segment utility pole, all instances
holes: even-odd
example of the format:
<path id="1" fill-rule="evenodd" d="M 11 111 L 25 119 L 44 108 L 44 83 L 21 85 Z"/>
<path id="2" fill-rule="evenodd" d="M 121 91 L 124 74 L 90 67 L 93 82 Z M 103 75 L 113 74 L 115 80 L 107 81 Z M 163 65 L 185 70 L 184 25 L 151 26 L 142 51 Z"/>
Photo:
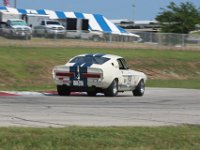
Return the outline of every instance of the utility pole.
<path id="1" fill-rule="evenodd" d="M 10 6 L 10 1 L 8 0 L 4 0 L 4 6 Z"/>
<path id="2" fill-rule="evenodd" d="M 132 16 L 133 14 L 132 18 L 133 23 L 134 21 L 134 16 L 135 12 L 134 11 L 135 7 L 134 0 L 133 0 L 132 7 L 133 9 Z"/>
<path id="3" fill-rule="evenodd" d="M 16 9 L 17 5 L 17 0 L 14 0 L 14 6 Z"/>

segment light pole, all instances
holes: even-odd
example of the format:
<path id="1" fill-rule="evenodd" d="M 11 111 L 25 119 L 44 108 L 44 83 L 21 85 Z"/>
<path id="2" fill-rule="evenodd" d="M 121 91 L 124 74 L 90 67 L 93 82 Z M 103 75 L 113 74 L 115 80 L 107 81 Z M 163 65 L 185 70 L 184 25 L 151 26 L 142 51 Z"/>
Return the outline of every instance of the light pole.
<path id="1" fill-rule="evenodd" d="M 132 19 L 133 23 L 134 21 L 134 12 L 135 14 L 134 9 L 135 7 L 134 0 L 133 1 L 132 5 L 133 11 L 132 16 L 133 14 Z"/>
<path id="2" fill-rule="evenodd" d="M 14 0 L 14 6 L 16 9 L 17 5 L 17 0 Z"/>

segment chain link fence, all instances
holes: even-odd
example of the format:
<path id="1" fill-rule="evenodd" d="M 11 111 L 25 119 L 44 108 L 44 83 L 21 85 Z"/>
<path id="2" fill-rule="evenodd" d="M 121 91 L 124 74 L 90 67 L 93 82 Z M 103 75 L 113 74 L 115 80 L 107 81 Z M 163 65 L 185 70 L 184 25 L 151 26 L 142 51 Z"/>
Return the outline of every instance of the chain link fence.
<path id="1" fill-rule="evenodd" d="M 133 34 L 125 34 L 105 33 L 98 31 L 93 31 L 73 30 L 65 30 L 58 28 L 37 29 L 31 29 L 31 30 L 24 28 L 17 28 L 13 29 L 9 28 L 0 28 L 0 36 L 3 37 L 10 39 L 22 39 L 31 40 L 32 37 L 52 38 L 55 39 L 76 39 L 89 40 L 96 41 L 115 42 L 140 42 L 141 40 L 142 39 L 138 36 Z"/>
<path id="2" fill-rule="evenodd" d="M 163 33 L 145 32 L 138 32 L 134 34 L 136 34 L 140 36 L 142 40 L 143 43 L 153 44 L 161 46 L 168 46 L 185 47 L 192 46 L 196 47 L 200 47 L 200 34 L 181 34 L 167 33 Z"/>
<path id="3" fill-rule="evenodd" d="M 111 42 L 122 42 L 137 43 L 141 43 L 153 45 L 164 46 L 186 47 L 195 47 L 199 48 L 200 46 L 200 34 L 173 34 L 165 33 L 143 32 L 136 32 L 133 34 L 121 34 L 123 35 L 115 34 L 105 33 L 97 31 L 77 31 L 70 30 L 58 31 L 55 29 L 49 32 L 45 30 L 37 30 L 33 29 L 31 32 L 31 37 L 29 31 L 20 29 L 11 30 L 9 29 L 0 28 L 0 36 L 9 39 L 18 38 L 16 39 L 21 39 L 30 40 L 35 37 L 40 38 L 50 38 L 58 40 L 61 39 L 77 39 L 94 41 Z"/>

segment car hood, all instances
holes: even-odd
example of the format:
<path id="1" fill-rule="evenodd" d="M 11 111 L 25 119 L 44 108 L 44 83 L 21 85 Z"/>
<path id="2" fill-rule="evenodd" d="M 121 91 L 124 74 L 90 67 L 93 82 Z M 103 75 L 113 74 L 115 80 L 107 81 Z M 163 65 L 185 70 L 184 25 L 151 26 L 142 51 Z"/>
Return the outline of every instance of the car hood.
<path id="1" fill-rule="evenodd" d="M 12 26 L 12 28 L 17 29 L 26 29 L 31 30 L 31 28 L 27 26 L 14 25 L 16 26 Z"/>

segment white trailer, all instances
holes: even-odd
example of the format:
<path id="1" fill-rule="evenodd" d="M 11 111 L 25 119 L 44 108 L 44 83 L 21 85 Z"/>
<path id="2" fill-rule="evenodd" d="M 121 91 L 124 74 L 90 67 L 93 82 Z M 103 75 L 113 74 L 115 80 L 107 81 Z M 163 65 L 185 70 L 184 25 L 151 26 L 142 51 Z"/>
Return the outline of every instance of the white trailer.
<path id="1" fill-rule="evenodd" d="M 24 14 L 23 16 L 22 14 L 22 19 L 26 21 L 29 26 L 34 27 L 40 25 L 41 22 L 45 20 L 49 20 L 50 16 L 48 15 L 33 14 Z"/>
<path id="2" fill-rule="evenodd" d="M 6 11 L 0 11 L 0 22 L 7 22 L 7 20 L 14 19 L 21 19 L 22 15 L 18 13 L 13 13 Z"/>

